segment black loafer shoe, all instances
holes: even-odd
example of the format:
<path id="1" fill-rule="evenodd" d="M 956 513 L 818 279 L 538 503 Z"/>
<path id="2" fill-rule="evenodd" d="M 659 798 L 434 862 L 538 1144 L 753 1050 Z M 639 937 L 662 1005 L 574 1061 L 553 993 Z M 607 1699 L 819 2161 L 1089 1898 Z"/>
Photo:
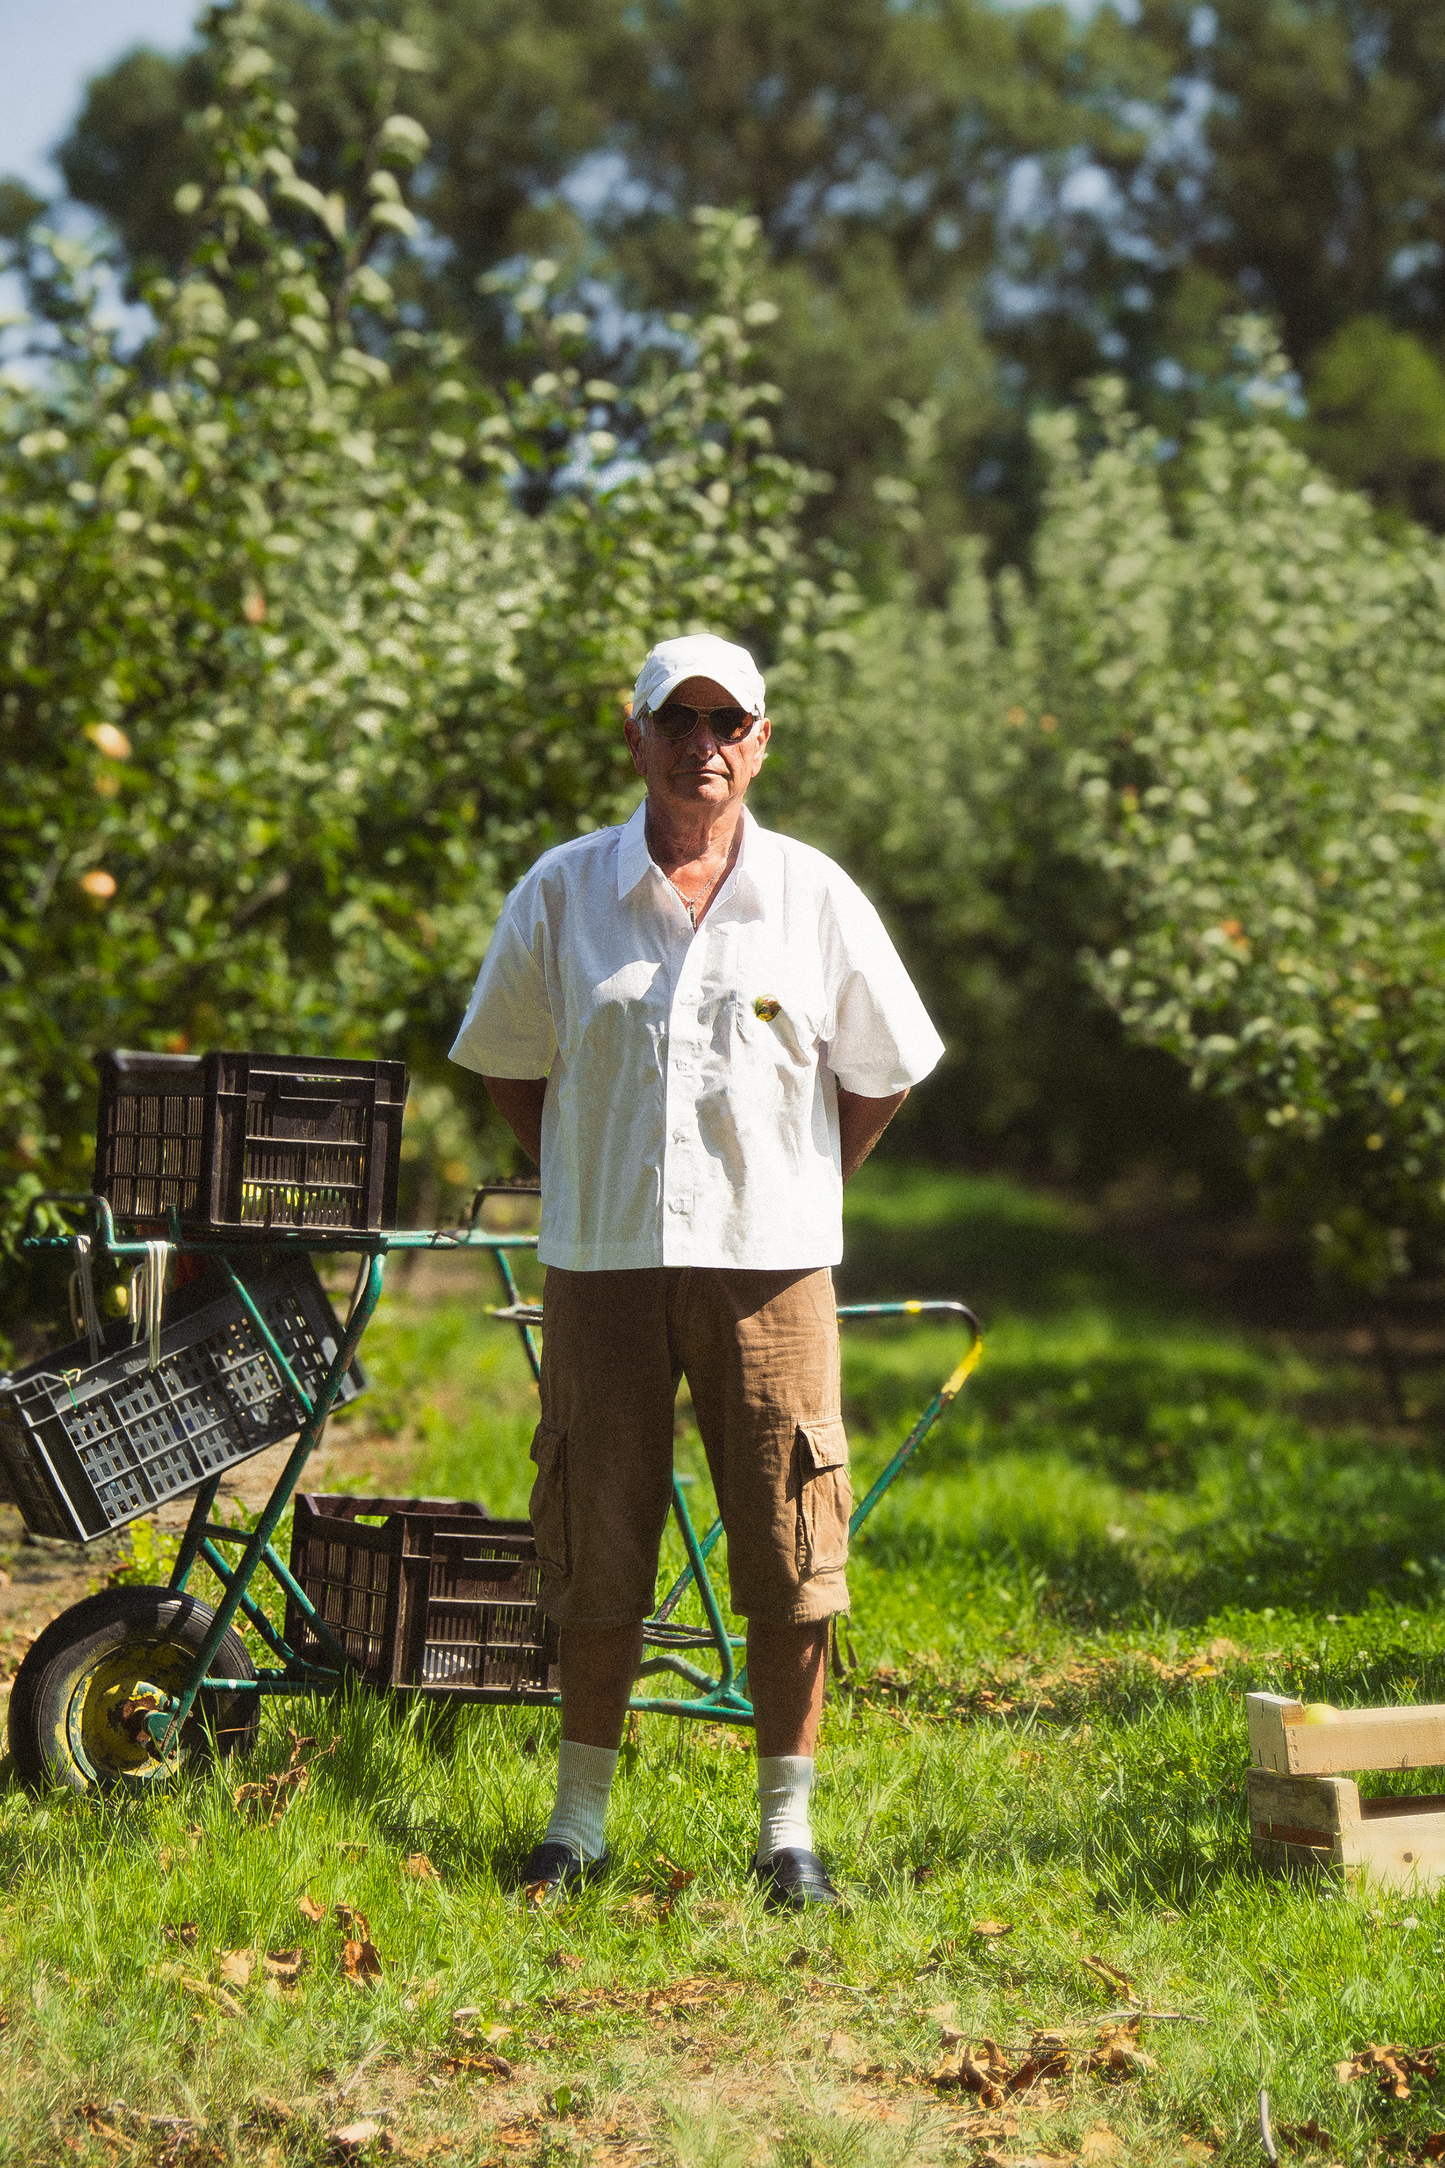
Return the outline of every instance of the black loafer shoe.
<path id="1" fill-rule="evenodd" d="M 836 1906 L 842 1901 L 821 1860 L 809 1850 L 785 1848 L 776 1853 L 768 1862 L 752 1861 L 751 1873 L 761 1888 L 765 1905 L 770 1910 L 800 1911 L 810 1905 Z"/>
<path id="2" fill-rule="evenodd" d="M 519 1887 L 529 1890 L 541 1888 L 544 1894 L 578 1889 L 602 1874 L 610 1863 L 610 1854 L 606 1848 L 596 1860 L 588 1860 L 578 1851 L 563 1842 L 543 1840 L 533 1848 L 522 1868 L 518 1880 Z"/>

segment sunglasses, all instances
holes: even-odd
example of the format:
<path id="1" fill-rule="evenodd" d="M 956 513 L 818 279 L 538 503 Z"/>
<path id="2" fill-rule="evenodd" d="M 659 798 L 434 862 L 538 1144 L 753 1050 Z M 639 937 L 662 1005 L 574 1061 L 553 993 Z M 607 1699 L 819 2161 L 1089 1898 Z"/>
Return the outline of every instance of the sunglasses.
<path id="1" fill-rule="evenodd" d="M 691 734 L 701 722 L 706 722 L 715 741 L 721 745 L 733 744 L 745 737 L 753 726 L 755 718 L 749 710 L 739 706 L 708 708 L 691 707 L 675 701 L 669 701 L 650 715 L 650 719 L 661 735 L 670 742 L 679 743 Z"/>

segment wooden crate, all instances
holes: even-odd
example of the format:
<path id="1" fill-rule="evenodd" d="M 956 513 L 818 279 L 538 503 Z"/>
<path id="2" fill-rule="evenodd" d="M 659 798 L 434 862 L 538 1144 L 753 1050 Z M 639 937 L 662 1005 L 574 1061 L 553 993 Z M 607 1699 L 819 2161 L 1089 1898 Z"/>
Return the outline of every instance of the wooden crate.
<path id="1" fill-rule="evenodd" d="M 1335 1871 L 1348 1880 L 1368 1877 L 1387 1885 L 1425 1889 L 1445 1881 L 1445 1795 L 1361 1798 L 1353 1774 L 1365 1771 L 1421 1769 L 1445 1764 L 1445 1704 L 1344 1711 L 1336 1722 L 1307 1725 L 1303 1703 L 1266 1693 L 1245 1697 L 1252 1765 L 1246 1775 L 1252 1847 L 1264 1865 L 1293 1872 Z"/>

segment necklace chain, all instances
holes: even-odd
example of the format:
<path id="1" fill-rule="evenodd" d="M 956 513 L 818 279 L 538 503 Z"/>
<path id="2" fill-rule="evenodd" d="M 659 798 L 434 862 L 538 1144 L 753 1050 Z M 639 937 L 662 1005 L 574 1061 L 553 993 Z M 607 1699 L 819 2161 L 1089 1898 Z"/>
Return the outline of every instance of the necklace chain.
<path id="1" fill-rule="evenodd" d="M 684 906 L 694 932 L 697 926 L 697 909 L 705 903 L 724 876 L 727 869 L 726 864 L 709 884 L 694 897 L 688 898 L 669 874 L 664 876 Z"/>

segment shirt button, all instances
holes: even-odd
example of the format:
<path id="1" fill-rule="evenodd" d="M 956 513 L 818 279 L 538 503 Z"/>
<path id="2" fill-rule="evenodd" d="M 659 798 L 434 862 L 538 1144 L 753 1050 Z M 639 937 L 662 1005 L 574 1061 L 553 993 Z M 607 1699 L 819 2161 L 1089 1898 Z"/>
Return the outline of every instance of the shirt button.
<path id="1" fill-rule="evenodd" d="M 685 1209 L 682 1200 L 675 1198 L 668 1200 L 668 1209 L 675 1213 L 680 1213 Z"/>
<path id="2" fill-rule="evenodd" d="M 672 1136 L 672 1141 L 676 1144 L 683 1144 L 686 1140 L 686 1133 L 681 1131 L 675 1131 Z"/>

